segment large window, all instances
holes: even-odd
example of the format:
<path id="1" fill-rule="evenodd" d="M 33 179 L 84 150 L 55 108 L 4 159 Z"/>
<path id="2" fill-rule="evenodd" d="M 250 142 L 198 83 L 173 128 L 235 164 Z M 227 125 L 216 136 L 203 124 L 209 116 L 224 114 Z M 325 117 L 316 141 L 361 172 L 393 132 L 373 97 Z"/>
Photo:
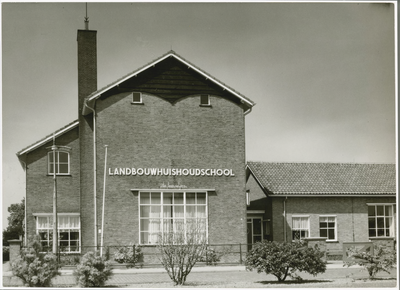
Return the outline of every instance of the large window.
<path id="1" fill-rule="evenodd" d="M 309 216 L 293 216 L 292 219 L 292 240 L 299 240 L 304 238 L 309 237 L 309 231 L 310 233 L 309 226 Z"/>
<path id="2" fill-rule="evenodd" d="M 69 152 L 60 151 L 56 151 L 55 154 L 55 161 L 54 158 L 53 151 L 49 151 L 51 152 L 48 152 L 48 174 L 54 174 L 54 162 L 55 164 L 56 175 L 66 175 L 70 174 L 70 163 Z"/>
<path id="3" fill-rule="evenodd" d="M 58 244 L 60 252 L 80 252 L 80 219 L 79 215 L 58 215 Z M 52 250 L 53 236 L 53 215 L 41 215 L 37 217 L 37 226 L 36 228 L 41 240 L 43 251 L 47 252 Z"/>
<path id="4" fill-rule="evenodd" d="M 369 233 L 369 237 L 394 237 L 394 206 L 391 204 L 368 204 L 368 217 Z"/>
<path id="5" fill-rule="evenodd" d="M 206 192 L 139 192 L 140 212 L 140 244 L 157 244 L 160 238 L 170 233 L 181 234 L 187 236 L 195 234 L 200 239 L 206 238 L 207 234 L 207 196 Z"/>
<path id="6" fill-rule="evenodd" d="M 320 216 L 319 220 L 320 236 L 320 237 L 324 237 L 327 238 L 327 241 L 335 241 L 336 239 L 336 216 Z"/>

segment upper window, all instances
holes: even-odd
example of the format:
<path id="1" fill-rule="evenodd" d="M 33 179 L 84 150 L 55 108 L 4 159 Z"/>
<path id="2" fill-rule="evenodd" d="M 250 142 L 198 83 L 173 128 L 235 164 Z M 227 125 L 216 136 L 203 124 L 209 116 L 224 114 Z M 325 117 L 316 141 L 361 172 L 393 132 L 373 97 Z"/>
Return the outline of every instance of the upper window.
<path id="1" fill-rule="evenodd" d="M 78 215 L 58 215 L 58 245 L 60 252 L 68 253 L 71 252 L 80 252 L 80 219 Z M 45 216 L 38 216 L 36 222 L 37 222 L 36 227 L 37 233 L 40 237 L 41 243 L 43 248 L 42 249 L 44 252 L 51 251 L 52 247 L 53 239 L 53 215 L 47 215 Z"/>
<path id="2" fill-rule="evenodd" d="M 320 237 L 324 237 L 327 238 L 327 241 L 331 241 L 336 240 L 336 216 L 320 216 L 319 220 L 320 236 Z"/>
<path id="3" fill-rule="evenodd" d="M 368 205 L 368 217 L 369 233 L 369 237 L 394 237 L 394 221 L 393 223 L 394 215 L 394 209 L 392 204 L 388 205 L 388 204 L 377 204 L 373 205 Z"/>
<path id="4" fill-rule="evenodd" d="M 309 237 L 310 228 L 309 223 L 309 217 L 307 216 L 293 216 L 292 219 L 292 240 L 299 240 L 304 238 Z"/>
<path id="5" fill-rule="evenodd" d="M 132 103 L 136 103 L 140 104 L 144 103 L 142 101 L 142 94 L 139 92 L 133 92 L 132 95 Z"/>
<path id="6" fill-rule="evenodd" d="M 205 106 L 210 106 L 210 96 L 208 95 L 201 95 L 200 98 L 200 105 Z"/>
<path id="7" fill-rule="evenodd" d="M 56 151 L 55 154 L 55 161 L 54 158 L 53 151 L 49 151 L 51 152 L 48 152 L 48 174 L 54 174 L 54 164 L 55 166 L 55 171 L 57 175 L 66 175 L 70 174 L 70 163 L 69 152 L 61 151 Z"/>
<path id="8" fill-rule="evenodd" d="M 140 244 L 157 244 L 161 239 L 171 235 L 180 236 L 186 240 L 194 236 L 197 240 L 206 238 L 207 230 L 207 196 L 206 192 L 139 192 L 140 212 Z"/>

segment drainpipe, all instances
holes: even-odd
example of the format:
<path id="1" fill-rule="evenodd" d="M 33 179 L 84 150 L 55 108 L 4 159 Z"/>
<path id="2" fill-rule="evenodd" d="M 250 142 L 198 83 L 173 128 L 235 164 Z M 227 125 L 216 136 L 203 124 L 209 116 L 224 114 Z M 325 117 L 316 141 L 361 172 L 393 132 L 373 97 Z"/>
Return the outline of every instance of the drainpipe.
<path id="1" fill-rule="evenodd" d="M 286 206 L 287 196 L 286 196 L 283 203 L 284 210 L 283 214 L 284 220 L 284 242 L 288 241 L 287 240 L 287 229 L 286 214 Z"/>
<path id="2" fill-rule="evenodd" d="M 93 112 L 93 154 L 94 182 L 93 187 L 94 193 L 93 191 L 94 197 L 93 195 L 94 201 L 94 241 L 95 249 L 96 251 L 98 246 L 97 243 L 98 230 L 97 219 L 97 184 L 97 177 L 96 179 L 97 173 L 97 169 L 96 154 L 97 156 L 96 147 L 96 113 L 94 108 L 89 107 L 86 100 L 84 103 L 85 106 Z"/>

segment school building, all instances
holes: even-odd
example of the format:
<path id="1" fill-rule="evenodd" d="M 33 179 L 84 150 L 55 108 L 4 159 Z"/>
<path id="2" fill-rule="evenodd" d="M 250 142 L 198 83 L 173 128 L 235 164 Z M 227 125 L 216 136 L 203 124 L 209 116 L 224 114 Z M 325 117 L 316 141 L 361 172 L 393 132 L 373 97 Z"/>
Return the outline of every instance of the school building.
<path id="1" fill-rule="evenodd" d="M 245 116 L 251 112 L 254 102 L 193 64 L 172 50 L 103 88 L 97 89 L 97 31 L 86 29 L 78 31 L 78 118 L 60 129 L 19 151 L 17 155 L 26 173 L 26 235 L 40 234 L 43 246 L 51 248 L 53 225 L 53 199 L 55 187 L 57 194 L 58 242 L 61 253 L 81 253 L 96 246 L 139 244 L 150 247 L 155 245 L 163 232 L 177 229 L 192 222 L 198 223 L 201 231 L 209 244 L 250 244 L 264 239 L 280 241 L 311 237 L 326 237 L 336 250 L 345 241 L 362 241 L 378 238 L 395 238 L 396 177 L 394 165 L 324 164 L 287 164 L 256 162 L 246 162 L 245 149 Z"/>

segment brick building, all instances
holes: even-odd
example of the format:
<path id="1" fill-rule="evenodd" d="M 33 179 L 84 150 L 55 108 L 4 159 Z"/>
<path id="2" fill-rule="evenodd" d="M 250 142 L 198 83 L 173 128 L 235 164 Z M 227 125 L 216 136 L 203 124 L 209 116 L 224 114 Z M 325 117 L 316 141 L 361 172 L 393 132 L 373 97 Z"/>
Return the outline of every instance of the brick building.
<path id="1" fill-rule="evenodd" d="M 26 219 L 27 235 L 40 234 L 43 245 L 51 248 L 53 221 L 53 190 L 56 179 L 59 244 L 62 252 L 79 252 L 96 245 L 127 245 L 132 242 L 144 245 L 154 245 L 163 231 L 175 229 L 192 221 L 196 221 L 210 244 L 246 244 L 245 159 L 245 115 L 251 111 L 253 102 L 172 51 L 164 55 L 101 89 L 97 90 L 96 30 L 78 30 L 78 119 L 17 153 L 26 173 Z M 103 218 L 103 192 L 105 197 Z"/>
<path id="2" fill-rule="evenodd" d="M 43 245 L 51 248 L 53 225 L 53 191 L 56 183 L 59 244 L 61 252 L 81 253 L 96 246 L 139 244 L 152 248 L 164 231 L 173 230 L 194 221 L 198 223 L 209 244 L 250 244 L 265 239 L 279 241 L 287 241 L 298 238 L 327 236 L 330 250 L 340 249 L 343 242 L 395 236 L 395 212 L 396 190 L 394 165 L 288 164 L 249 162 L 246 170 L 245 147 L 245 115 L 249 113 L 254 105 L 252 101 L 172 51 L 102 88 L 97 88 L 96 30 L 78 30 L 78 119 L 18 152 L 17 155 L 26 172 L 26 235 L 40 234 Z"/>
<path id="3" fill-rule="evenodd" d="M 320 163 L 285 163 L 247 162 L 248 221 L 249 243 L 253 243 L 262 239 L 278 241 L 291 241 L 297 239 L 324 237 L 326 241 L 328 251 L 340 253 L 343 248 L 343 243 L 352 242 L 364 242 L 378 240 L 396 240 L 396 171 L 395 164 L 354 164 Z"/>

